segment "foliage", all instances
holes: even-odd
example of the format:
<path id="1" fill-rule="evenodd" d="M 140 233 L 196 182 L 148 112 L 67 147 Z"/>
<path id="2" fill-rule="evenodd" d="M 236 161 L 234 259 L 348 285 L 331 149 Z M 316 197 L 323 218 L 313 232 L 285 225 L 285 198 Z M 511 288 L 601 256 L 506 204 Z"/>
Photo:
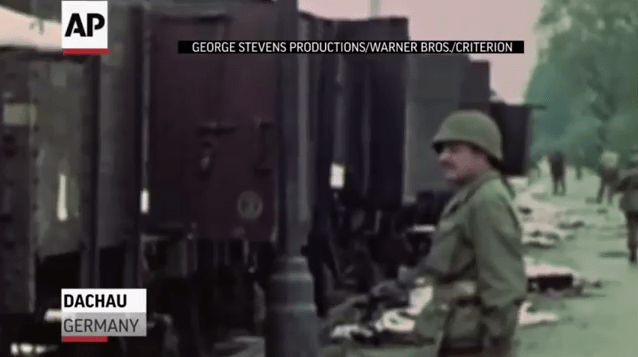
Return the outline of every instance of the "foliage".
<path id="1" fill-rule="evenodd" d="M 638 133 L 638 0 L 545 0 L 544 6 L 537 24 L 540 39 L 547 41 L 539 54 L 539 65 L 535 72 L 528 89 L 528 101 L 544 96 L 554 98 L 544 115 L 553 118 L 562 117 L 564 111 L 569 112 L 569 121 L 564 118 L 560 124 L 548 124 L 543 120 L 535 118 L 535 143 L 543 142 L 546 147 L 548 138 L 554 138 L 554 142 L 572 151 L 576 144 L 589 143 L 589 146 L 598 146 L 596 141 L 622 151 L 635 144 Z M 543 74 L 548 66 L 555 69 L 556 74 Z M 551 88 L 561 82 L 560 88 Z M 552 135 L 552 130 L 561 136 Z"/>
<path id="2" fill-rule="evenodd" d="M 550 63 L 539 64 L 533 73 L 527 89 L 526 98 L 527 103 L 543 105 L 546 108 L 535 110 L 532 115 L 532 134 L 533 144 L 530 150 L 530 154 L 532 161 L 536 161 L 553 149 L 567 149 L 564 145 L 559 145 L 562 141 L 562 137 L 567 134 L 568 130 L 573 119 L 569 104 L 570 98 L 566 94 L 567 91 L 564 85 L 565 81 L 555 67 Z"/>
<path id="3" fill-rule="evenodd" d="M 535 70 L 530 81 L 526 95 L 526 102 L 545 106 L 546 108 L 542 110 L 536 110 L 533 114 L 533 119 L 536 124 L 534 128 L 534 136 L 539 137 L 545 135 L 555 139 L 560 138 L 566 131 L 572 119 L 571 111 L 568 105 L 569 101 L 564 84 L 564 80 L 553 64 L 549 63 L 545 63 L 538 66 Z"/>

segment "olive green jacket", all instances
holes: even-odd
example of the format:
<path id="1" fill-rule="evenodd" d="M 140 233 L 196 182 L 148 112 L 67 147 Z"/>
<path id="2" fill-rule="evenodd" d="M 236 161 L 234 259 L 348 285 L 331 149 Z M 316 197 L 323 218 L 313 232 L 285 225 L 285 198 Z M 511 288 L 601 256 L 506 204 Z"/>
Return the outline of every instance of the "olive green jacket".
<path id="1" fill-rule="evenodd" d="M 497 171 L 489 171 L 460 189 L 447 205 L 443 212 L 435 233 L 431 252 L 425 260 L 419 263 L 417 270 L 433 277 L 439 285 L 468 280 L 476 282 L 476 292 L 478 303 L 473 307 L 476 311 L 476 316 L 483 341 L 506 341 L 512 338 L 517 324 L 518 308 L 526 296 L 527 282 L 523 256 L 522 227 L 513 207 L 511 196 Z M 471 317 L 472 313 L 464 312 L 465 325 L 472 324 Z M 469 326 L 459 326 L 460 330 L 472 328 Z"/>
<path id="2" fill-rule="evenodd" d="M 629 161 L 626 169 L 622 174 L 616 187 L 616 190 L 622 192 L 623 194 L 620 201 L 620 209 L 627 213 L 638 213 L 638 156 L 633 156 Z"/>

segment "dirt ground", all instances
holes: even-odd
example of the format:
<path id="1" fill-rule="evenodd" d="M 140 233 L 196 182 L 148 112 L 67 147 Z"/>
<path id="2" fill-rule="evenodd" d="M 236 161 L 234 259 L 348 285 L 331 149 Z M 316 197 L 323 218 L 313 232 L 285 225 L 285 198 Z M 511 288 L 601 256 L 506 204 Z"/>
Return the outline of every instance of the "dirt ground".
<path id="1" fill-rule="evenodd" d="M 559 323 L 526 327 L 519 329 L 518 348 L 517 357 L 638 357 L 638 267 L 630 266 L 624 253 L 626 249 L 624 219 L 617 207 L 618 197 L 612 206 L 590 203 L 598 188 L 598 179 L 592 174 L 585 174 L 581 181 L 576 181 L 574 172 L 569 171 L 567 178 L 567 194 L 563 197 L 555 197 L 548 193 L 547 201 L 563 207 L 567 207 L 577 210 L 589 227 L 579 228 L 574 239 L 562 242 L 558 247 L 551 249 L 530 248 L 528 254 L 540 260 L 557 264 L 567 265 L 578 270 L 586 276 L 600 278 L 603 282 L 601 289 L 593 290 L 593 296 L 574 298 L 536 297 L 532 299 L 538 308 L 557 313 L 561 319 Z M 549 178 L 543 178 L 545 187 L 550 188 L 551 184 Z M 597 212 L 602 208 L 608 208 L 606 213 Z"/>

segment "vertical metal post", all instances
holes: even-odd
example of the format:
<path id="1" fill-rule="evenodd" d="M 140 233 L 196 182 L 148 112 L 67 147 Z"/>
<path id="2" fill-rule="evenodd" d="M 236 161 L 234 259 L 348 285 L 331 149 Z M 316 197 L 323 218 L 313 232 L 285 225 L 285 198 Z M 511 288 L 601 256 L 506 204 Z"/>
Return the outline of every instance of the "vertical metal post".
<path id="1" fill-rule="evenodd" d="M 306 260 L 301 254 L 301 248 L 305 244 L 310 228 L 311 215 L 309 198 L 308 161 L 307 157 L 309 138 L 307 116 L 299 116 L 298 86 L 299 73 L 298 56 L 294 54 L 281 55 L 279 83 L 280 103 L 278 128 L 277 183 L 278 237 L 278 256 L 274 265 L 268 297 L 266 349 L 266 357 L 318 357 L 320 348 L 319 343 L 318 319 L 314 302 L 312 277 L 309 271 Z M 282 40 L 297 41 L 299 34 L 299 16 L 297 0 L 281 0 L 277 4 L 280 8 L 280 35 Z"/>
<path id="2" fill-rule="evenodd" d="M 0 301 L 0 357 L 8 357 L 12 356 L 11 345 L 12 343 L 11 339 L 10 326 L 7 322 L 6 316 L 9 312 L 5 296 Z M 5 202 L 6 190 L 7 181 L 5 177 L 5 164 L 6 160 L 4 155 L 0 155 L 0 204 L 0 219 L 2 226 L 0 230 L 0 235 L 5 241 L 7 221 L 11 218 L 11 212 L 7 212 L 4 202 Z M 5 262 L 4 250 L 0 250 L 0 259 L 3 259 L 0 263 L 0 287 L 4 292 L 8 285 L 4 278 L 7 268 Z M 4 98 L 0 98 L 0 134 L 4 137 L 5 133 L 4 122 Z M 4 68 L 5 66 L 4 61 L 0 60 L 0 94 L 4 95 L 5 90 L 3 81 L 5 77 Z"/>
<path id="3" fill-rule="evenodd" d="M 124 276 L 124 288 L 137 288 L 141 286 L 141 270 L 140 261 L 142 249 L 141 242 L 140 209 L 141 193 L 143 185 L 143 167 L 144 163 L 143 152 L 144 148 L 143 139 L 146 116 L 144 91 L 145 87 L 146 73 L 144 64 L 146 47 L 145 36 L 145 12 L 141 6 L 133 6 L 128 15 L 128 24 L 132 38 L 123 41 L 131 41 L 130 48 L 134 50 L 131 67 L 127 74 L 133 78 L 133 122 L 128 127 L 134 132 L 130 140 L 133 151 L 128 154 L 134 157 L 130 162 L 132 167 L 127 167 L 131 170 L 132 186 L 126 188 L 127 192 L 125 209 L 131 216 L 130 222 L 132 231 L 126 241 L 126 250 Z"/>
<path id="4" fill-rule="evenodd" d="M 84 151 L 82 166 L 82 176 L 83 181 L 81 206 L 82 218 L 81 266 L 80 286 L 84 288 L 99 288 L 99 256 L 98 227 L 98 189 L 100 146 L 100 105 L 101 83 L 101 58 L 97 56 L 89 56 L 86 60 L 84 71 L 87 91 L 82 128 L 82 147 Z"/>

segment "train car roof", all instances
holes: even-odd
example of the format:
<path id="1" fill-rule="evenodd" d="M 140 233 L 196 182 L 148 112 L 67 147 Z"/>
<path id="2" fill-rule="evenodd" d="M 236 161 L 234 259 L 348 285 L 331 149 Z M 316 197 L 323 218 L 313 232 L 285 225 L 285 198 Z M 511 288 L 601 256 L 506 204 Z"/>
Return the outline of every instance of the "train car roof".
<path id="1" fill-rule="evenodd" d="M 41 19 L 37 17 L 19 12 L 4 6 L 0 6 L 0 50 L 4 51 L 19 50 L 28 50 L 43 53 L 57 53 L 62 51 L 61 36 L 61 26 L 60 22 Z"/>

